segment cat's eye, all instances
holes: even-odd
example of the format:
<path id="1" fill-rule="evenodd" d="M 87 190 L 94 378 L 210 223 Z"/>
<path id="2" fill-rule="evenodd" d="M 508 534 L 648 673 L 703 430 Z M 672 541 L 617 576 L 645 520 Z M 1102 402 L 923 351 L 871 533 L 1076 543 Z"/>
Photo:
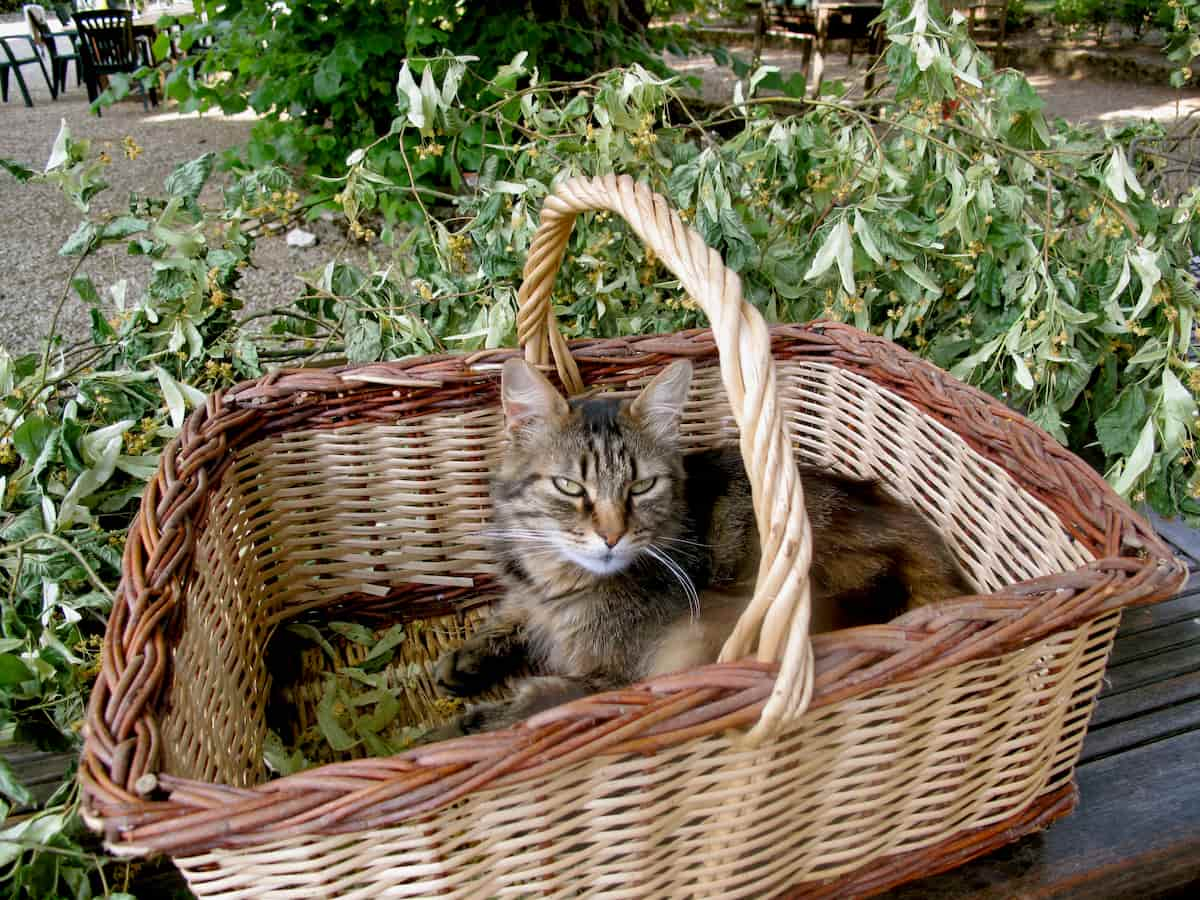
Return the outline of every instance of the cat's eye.
<path id="1" fill-rule="evenodd" d="M 564 494 L 574 497 L 582 496 L 585 492 L 584 486 L 576 481 L 560 476 L 556 476 L 552 478 L 552 482 L 557 489 Z"/>
<path id="2" fill-rule="evenodd" d="M 655 484 L 657 480 L 655 477 L 637 480 L 630 486 L 630 493 L 634 495 L 639 495 L 648 492 Z"/>

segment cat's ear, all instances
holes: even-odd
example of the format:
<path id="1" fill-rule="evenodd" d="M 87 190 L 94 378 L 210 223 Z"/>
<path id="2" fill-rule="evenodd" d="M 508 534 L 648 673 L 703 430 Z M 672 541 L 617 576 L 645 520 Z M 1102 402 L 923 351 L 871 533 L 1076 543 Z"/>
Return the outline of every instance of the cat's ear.
<path id="1" fill-rule="evenodd" d="M 660 440 L 676 440 L 685 402 L 693 373 L 692 364 L 686 360 L 678 360 L 667 367 L 648 384 L 630 406 L 629 412 L 642 426 Z"/>
<path id="2" fill-rule="evenodd" d="M 540 372 L 519 358 L 508 359 L 502 368 L 501 397 L 508 431 L 513 434 L 561 422 L 569 414 L 569 406 L 566 400 Z"/>

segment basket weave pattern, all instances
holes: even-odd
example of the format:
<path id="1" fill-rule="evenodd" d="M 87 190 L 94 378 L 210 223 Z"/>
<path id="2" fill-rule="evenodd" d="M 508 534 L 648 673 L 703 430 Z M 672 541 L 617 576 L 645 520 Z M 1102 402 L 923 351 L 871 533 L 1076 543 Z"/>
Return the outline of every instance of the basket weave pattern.
<path id="1" fill-rule="evenodd" d="M 168 449 L 132 532 L 89 716 L 81 774 L 87 819 L 118 853 L 169 852 L 203 896 L 377 896 L 384 885 L 400 896 L 610 892 L 633 896 L 760 896 L 804 881 L 813 890 L 865 891 L 957 862 L 1067 811 L 1069 780 L 1122 606 L 1169 597 L 1185 574 L 1166 548 L 1092 471 L 1015 413 L 885 342 L 837 325 L 763 327 L 713 315 L 718 329 L 625 340 L 576 342 L 564 358 L 536 293 L 558 261 L 534 241 L 522 323 L 529 354 L 542 363 L 570 359 L 589 384 L 631 391 L 681 355 L 699 367 L 682 429 L 689 448 L 741 440 L 748 463 L 759 446 L 768 485 L 796 458 L 882 480 L 937 524 L 982 594 L 923 608 L 885 625 L 798 640 L 792 626 L 807 622 L 802 541 L 793 541 L 794 487 L 778 515 L 770 489 L 756 491 L 756 509 L 784 555 L 765 560 L 759 583 L 772 586 L 748 627 L 761 656 L 671 676 L 548 711 L 516 729 L 416 749 L 389 759 L 354 760 L 264 783 L 262 744 L 270 680 L 262 652 L 274 628 L 302 613 L 386 611 L 400 620 L 438 623 L 414 634 L 405 656 L 431 662 L 460 635 L 464 614 L 495 596 L 490 561 L 479 534 L 488 517 L 487 474 L 500 440 L 496 375 L 511 351 L 434 357 L 341 370 L 280 372 L 212 396 Z M 676 220 L 630 184 L 587 186 L 651 211 L 672 235 Z M 747 405 L 774 405 L 782 453 Z M 571 216 L 596 198 L 565 205 L 550 230 L 564 244 Z M 433 717 L 429 686 L 412 699 L 414 718 Z M 676 271 L 686 286 L 702 255 L 694 249 Z M 757 724 L 756 743 L 728 731 Z M 770 365 L 747 359 L 759 339 Z M 788 590 L 783 614 L 772 603 Z"/>

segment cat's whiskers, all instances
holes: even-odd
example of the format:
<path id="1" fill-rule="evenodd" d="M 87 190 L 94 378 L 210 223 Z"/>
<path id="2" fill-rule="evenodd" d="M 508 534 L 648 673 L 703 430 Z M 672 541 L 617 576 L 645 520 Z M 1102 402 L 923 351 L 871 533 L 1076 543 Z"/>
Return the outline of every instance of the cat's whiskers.
<path id="1" fill-rule="evenodd" d="M 711 548 L 713 545 L 709 543 L 679 538 L 672 538 L 660 536 L 655 539 L 660 542 L 665 542 L 675 544 L 679 544 L 704 548 Z"/>
<path id="2" fill-rule="evenodd" d="M 684 570 L 660 548 L 650 544 L 643 548 L 643 551 L 662 564 L 679 582 L 688 598 L 693 621 L 698 620 L 700 615 L 700 603 L 699 596 L 694 584 Z"/>

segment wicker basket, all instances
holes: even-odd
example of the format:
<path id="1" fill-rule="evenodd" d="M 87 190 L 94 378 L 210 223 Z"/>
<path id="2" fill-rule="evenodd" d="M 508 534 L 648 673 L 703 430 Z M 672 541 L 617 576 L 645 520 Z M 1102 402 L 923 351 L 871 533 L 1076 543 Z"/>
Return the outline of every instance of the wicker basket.
<path id="1" fill-rule="evenodd" d="M 86 819 L 118 854 L 170 853 L 198 895 L 231 897 L 767 896 L 781 892 L 851 897 L 950 867 L 1044 825 L 1074 806 L 1072 772 L 1122 607 L 1169 597 L 1186 571 L 1094 472 L 1017 414 L 884 341 L 837 324 L 766 327 L 720 259 L 657 196 L 628 178 L 569 179 L 547 200 L 526 268 L 518 330 L 530 362 L 554 366 L 570 390 L 587 384 L 632 391 L 677 357 L 692 358 L 697 370 L 682 429 L 690 449 L 740 439 L 765 550 L 755 598 L 717 664 L 558 707 L 508 731 L 454 740 L 386 758 L 351 760 L 268 781 L 262 757 L 271 680 L 263 652 L 277 626 L 301 615 L 385 614 L 412 625 L 401 664 L 425 673 L 498 593 L 480 532 L 488 518 L 487 473 L 501 438 L 497 375 L 510 350 L 339 369 L 282 371 L 211 396 L 166 451 L 131 533 L 88 718 L 80 775 Z M 882 480 L 936 523 L 981 593 L 914 611 L 887 625 L 807 637 L 809 536 L 793 459 Z M 577 212 L 605 208 L 621 214 L 709 315 L 713 331 L 567 344 L 555 329 L 548 296 Z M 414 719 L 434 717 L 434 694 L 426 676 L 404 694 Z"/>

